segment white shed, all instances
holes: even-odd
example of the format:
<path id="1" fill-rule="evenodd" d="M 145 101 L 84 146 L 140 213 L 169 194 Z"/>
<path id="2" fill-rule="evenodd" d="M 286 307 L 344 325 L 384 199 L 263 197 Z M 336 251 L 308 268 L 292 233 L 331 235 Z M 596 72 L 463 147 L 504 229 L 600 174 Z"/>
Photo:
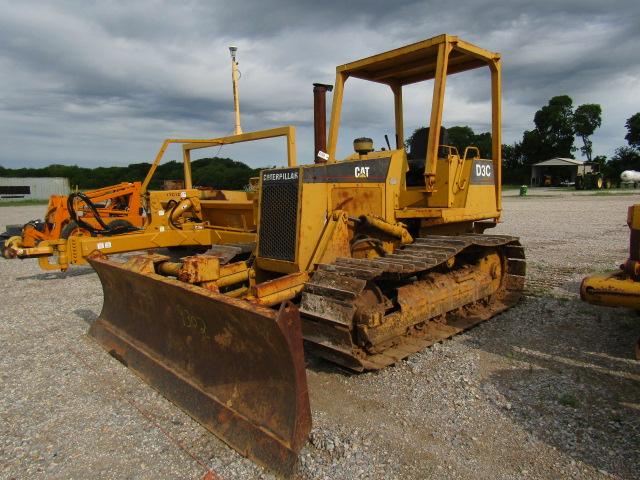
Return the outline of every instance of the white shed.
<path id="1" fill-rule="evenodd" d="M 27 177 L 23 178 L 13 177 L 0 177 L 0 203 L 6 201 L 27 199 L 40 200 L 48 200 L 51 195 L 68 195 L 70 192 L 69 182 L 67 178 L 59 177 Z"/>
<path id="2" fill-rule="evenodd" d="M 585 164 L 585 160 L 558 157 L 532 164 L 531 171 L 531 186 L 543 186 L 548 185 L 557 186 L 564 182 L 575 182 L 578 173 L 584 174 L 592 171 L 592 165 Z"/>

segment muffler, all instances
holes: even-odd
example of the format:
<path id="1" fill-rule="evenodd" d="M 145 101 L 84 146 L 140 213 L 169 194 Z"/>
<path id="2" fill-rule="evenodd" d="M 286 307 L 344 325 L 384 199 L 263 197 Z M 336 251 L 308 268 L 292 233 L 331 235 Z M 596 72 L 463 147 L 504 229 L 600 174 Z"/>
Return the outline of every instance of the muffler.
<path id="1" fill-rule="evenodd" d="M 314 87 L 313 91 L 314 95 L 314 146 L 315 150 L 314 155 L 314 162 L 317 163 L 322 164 L 326 163 L 328 159 L 326 141 L 326 91 L 332 91 L 333 87 L 332 85 L 317 83 L 313 83 Z"/>

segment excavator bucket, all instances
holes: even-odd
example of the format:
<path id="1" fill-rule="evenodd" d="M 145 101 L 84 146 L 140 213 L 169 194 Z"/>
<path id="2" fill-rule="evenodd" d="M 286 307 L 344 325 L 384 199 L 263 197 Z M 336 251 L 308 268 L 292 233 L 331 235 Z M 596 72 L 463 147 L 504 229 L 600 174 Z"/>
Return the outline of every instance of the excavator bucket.
<path id="1" fill-rule="evenodd" d="M 299 451 L 310 434 L 311 420 L 299 312 L 293 304 L 285 302 L 278 311 L 252 304 L 153 273 L 139 273 L 105 258 L 90 258 L 89 261 L 98 274 L 103 286 L 104 302 L 101 313 L 88 332 L 114 357 L 133 370 L 144 380 L 238 452 L 280 475 L 289 476 L 294 471 Z"/>

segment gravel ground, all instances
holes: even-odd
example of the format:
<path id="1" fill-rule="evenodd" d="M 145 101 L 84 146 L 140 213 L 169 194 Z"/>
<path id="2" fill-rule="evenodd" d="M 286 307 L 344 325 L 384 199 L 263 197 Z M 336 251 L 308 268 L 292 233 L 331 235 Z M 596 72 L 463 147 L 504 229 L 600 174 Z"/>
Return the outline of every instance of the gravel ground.
<path id="1" fill-rule="evenodd" d="M 308 373 L 314 425 L 310 442 L 302 449 L 300 479 L 369 478 L 458 478 L 462 479 L 571 478 L 640 478 L 640 364 L 632 359 L 632 343 L 640 334 L 640 323 L 630 311 L 593 307 L 578 301 L 577 292 L 580 279 L 588 272 L 612 269 L 627 257 L 628 230 L 625 223 L 627 206 L 640 200 L 640 195 L 579 196 L 557 192 L 526 198 L 504 197 L 505 220 L 494 232 L 519 235 L 526 247 L 529 265 L 527 296 L 518 306 L 484 324 L 380 372 L 352 375 L 318 359 L 309 358 Z M 222 479 L 273 477 L 231 450 L 117 362 L 85 335 L 89 324 L 98 316 L 103 299 L 98 278 L 89 267 L 77 267 L 64 274 L 40 272 L 35 261 L 0 261 L 0 348 L 0 478 L 202 478 L 209 467 Z M 0 207 L 0 227 L 40 216 L 44 206 Z"/>
<path id="2" fill-rule="evenodd" d="M 576 190 L 572 187 L 528 187 L 527 196 L 545 197 L 570 196 L 619 196 L 636 195 L 640 194 L 640 190 L 632 188 L 616 188 L 598 191 L 590 190 Z M 519 196 L 519 188 L 515 188 L 511 187 L 503 190 L 503 196 L 509 197 L 512 196 Z"/>

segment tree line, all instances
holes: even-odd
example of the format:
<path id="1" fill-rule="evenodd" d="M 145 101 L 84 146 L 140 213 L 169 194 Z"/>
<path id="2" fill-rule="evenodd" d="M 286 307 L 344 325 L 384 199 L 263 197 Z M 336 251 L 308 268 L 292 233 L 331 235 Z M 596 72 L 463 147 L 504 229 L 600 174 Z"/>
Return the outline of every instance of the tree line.
<path id="1" fill-rule="evenodd" d="M 574 152 L 579 150 L 589 162 L 595 163 L 600 171 L 614 182 L 618 181 L 623 170 L 640 170 L 640 112 L 632 116 L 624 123 L 628 133 L 624 137 L 628 144 L 616 148 L 614 155 L 609 158 L 603 155 L 593 156 L 593 144 L 590 137 L 601 125 L 602 108 L 597 104 L 583 104 L 574 109 L 572 100 L 567 94 L 551 98 L 548 103 L 535 113 L 534 118 L 535 128 L 524 132 L 521 141 L 502 146 L 503 170 L 504 183 L 528 183 L 531 167 L 535 163 L 556 157 L 567 158 L 574 158 Z M 577 136 L 581 143 L 579 149 L 574 145 Z"/>
<path id="2" fill-rule="evenodd" d="M 581 141 L 580 152 L 590 161 L 598 164 L 605 176 L 617 182 L 623 170 L 640 170 L 640 111 L 629 118 L 625 124 L 627 145 L 619 146 L 611 158 L 600 155 L 592 158 L 593 148 L 591 137 L 601 123 L 602 108 L 597 104 L 583 104 L 574 109 L 572 100 L 567 94 L 551 98 L 534 116 L 534 128 L 524 132 L 521 140 L 509 145 L 502 145 L 503 183 L 528 183 L 531 167 L 535 163 L 555 157 L 574 158 L 576 136 Z M 147 163 L 136 163 L 125 166 L 102 167 L 92 168 L 54 164 L 46 167 L 13 169 L 0 167 L 0 177 L 67 177 L 73 188 L 89 189 L 102 187 L 128 181 L 143 181 L 151 165 Z M 193 185 L 225 189 L 243 189 L 249 182 L 249 178 L 257 176 L 260 169 L 254 169 L 242 162 L 226 158 L 213 157 L 191 161 Z M 492 140 L 490 132 L 476 133 L 468 126 L 453 126 L 448 128 L 442 128 L 440 143 L 455 146 L 462 155 L 467 146 L 478 146 L 482 158 L 491 158 Z M 150 184 L 151 189 L 161 188 L 164 181 L 184 178 L 182 162 L 170 161 L 159 165 Z M 408 151 L 424 149 L 429 127 L 422 127 L 415 130 L 405 144 Z"/>
<path id="3" fill-rule="evenodd" d="M 593 157 L 593 144 L 591 137 L 601 125 L 602 108 L 597 104 L 583 104 L 574 109 L 572 100 L 567 94 L 551 98 L 546 105 L 540 108 L 534 115 L 534 128 L 524 132 L 521 140 L 509 145 L 502 145 L 503 174 L 503 183 L 528 183 L 532 165 L 538 162 L 558 157 L 563 158 L 574 158 L 574 153 L 579 150 L 589 162 L 597 163 L 600 171 L 607 177 L 617 182 L 623 170 L 640 170 L 640 112 L 630 117 L 625 124 L 627 131 L 625 138 L 627 144 L 617 148 L 611 158 L 601 155 Z M 468 126 L 455 126 L 442 129 L 440 143 L 456 147 L 461 156 L 467 146 L 478 146 L 482 158 L 491 158 L 491 134 L 487 132 L 477 134 Z M 428 134 L 428 127 L 420 127 L 406 140 L 406 147 L 409 152 L 425 141 Z M 576 147 L 576 136 L 581 146 Z"/>
<path id="4" fill-rule="evenodd" d="M 78 187 L 83 190 L 98 188 L 116 184 L 122 182 L 143 181 L 151 167 L 151 163 L 138 163 L 125 166 L 102 167 L 92 168 L 56 164 L 40 168 L 26 168 L 12 169 L 0 167 L 0 177 L 63 177 L 68 178 L 72 188 Z M 213 157 L 191 161 L 192 178 L 194 186 L 207 186 L 223 189 L 243 189 L 249 182 L 249 178 L 257 176 L 260 169 L 254 169 L 241 162 L 226 158 Z M 150 189 L 160 189 L 165 180 L 184 179 L 183 162 L 169 161 L 159 165 L 150 184 Z"/>

